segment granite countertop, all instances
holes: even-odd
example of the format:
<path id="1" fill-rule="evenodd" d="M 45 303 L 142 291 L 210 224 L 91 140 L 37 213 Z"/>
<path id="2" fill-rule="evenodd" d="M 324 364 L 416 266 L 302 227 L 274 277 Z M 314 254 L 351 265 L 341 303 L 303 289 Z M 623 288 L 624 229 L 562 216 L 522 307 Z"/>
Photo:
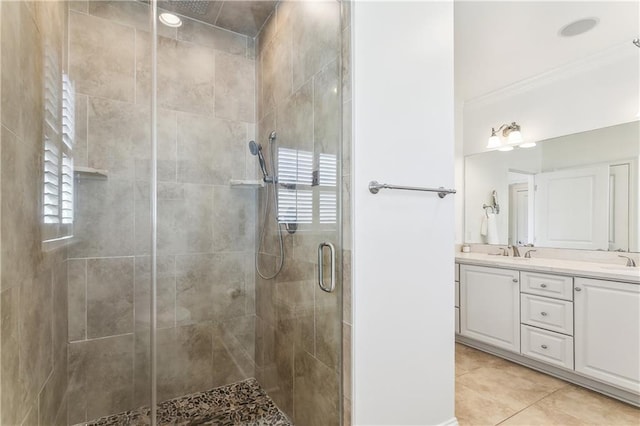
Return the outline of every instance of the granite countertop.
<path id="1" fill-rule="evenodd" d="M 547 258 L 530 258 L 490 255 L 483 253 L 465 253 L 457 252 L 455 258 L 456 263 L 484 266 L 496 267 L 529 271 L 543 272 L 583 277 L 627 282 L 640 284 L 640 268 L 636 267 L 627 267 L 622 263 L 603 263 Z"/>

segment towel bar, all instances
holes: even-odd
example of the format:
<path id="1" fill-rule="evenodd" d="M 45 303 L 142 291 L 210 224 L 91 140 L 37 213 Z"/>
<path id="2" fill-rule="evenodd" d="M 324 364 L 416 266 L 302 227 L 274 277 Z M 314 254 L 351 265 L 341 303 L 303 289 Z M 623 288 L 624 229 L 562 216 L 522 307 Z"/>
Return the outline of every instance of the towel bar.
<path id="1" fill-rule="evenodd" d="M 376 181 L 371 181 L 369 184 L 369 191 L 373 194 L 377 194 L 380 189 L 391 189 L 404 190 L 417 191 L 432 192 L 436 192 L 440 198 L 444 198 L 447 194 L 455 194 L 457 190 L 453 189 L 445 189 L 444 187 L 434 188 L 415 187 L 407 186 L 394 185 L 379 183 Z"/>

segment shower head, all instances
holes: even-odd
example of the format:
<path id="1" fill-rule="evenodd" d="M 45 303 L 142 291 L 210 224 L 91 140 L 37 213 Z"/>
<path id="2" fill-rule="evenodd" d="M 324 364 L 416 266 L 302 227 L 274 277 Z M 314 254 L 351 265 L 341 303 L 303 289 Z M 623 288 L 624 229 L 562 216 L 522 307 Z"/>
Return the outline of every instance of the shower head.
<path id="1" fill-rule="evenodd" d="M 264 157 L 262 153 L 262 146 L 258 143 L 253 140 L 249 142 L 249 147 L 251 154 L 258 157 L 260 167 L 263 174 L 263 179 L 266 183 L 268 180 L 268 173 L 266 167 L 266 163 Z"/>

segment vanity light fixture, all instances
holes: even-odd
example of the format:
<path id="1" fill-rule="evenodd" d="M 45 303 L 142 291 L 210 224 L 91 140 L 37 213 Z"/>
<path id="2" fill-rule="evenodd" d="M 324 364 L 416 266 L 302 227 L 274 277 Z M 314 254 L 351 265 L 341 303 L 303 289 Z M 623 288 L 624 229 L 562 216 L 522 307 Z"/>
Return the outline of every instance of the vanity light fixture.
<path id="1" fill-rule="evenodd" d="M 491 129 L 491 134 L 488 140 L 487 149 L 496 149 L 499 151 L 508 151 L 513 150 L 515 146 L 519 146 L 523 148 L 527 148 L 535 146 L 535 142 L 531 142 L 523 143 L 524 140 L 520 131 L 520 126 L 515 121 L 510 124 L 502 124 L 496 131 L 495 127 Z M 507 139 L 506 143 L 502 142 L 497 133 L 501 131 L 502 129 L 502 136 Z"/>
<path id="2" fill-rule="evenodd" d="M 165 25 L 172 28 L 176 28 L 181 26 L 182 24 L 180 17 L 174 14 L 164 12 L 166 13 L 161 13 L 158 17 L 159 21 Z"/>

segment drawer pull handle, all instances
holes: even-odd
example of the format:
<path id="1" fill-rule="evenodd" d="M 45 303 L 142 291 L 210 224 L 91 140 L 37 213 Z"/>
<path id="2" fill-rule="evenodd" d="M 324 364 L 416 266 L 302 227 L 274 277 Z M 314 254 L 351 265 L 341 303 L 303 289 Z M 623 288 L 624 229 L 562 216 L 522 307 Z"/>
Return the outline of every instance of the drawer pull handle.
<path id="1" fill-rule="evenodd" d="M 543 311 L 542 313 L 541 311 L 541 315 L 543 316 L 547 316 L 548 314 L 547 313 Z"/>
<path id="2" fill-rule="evenodd" d="M 539 286 L 542 288 L 546 288 L 547 286 L 547 284 L 544 284 L 544 283 Z"/>
<path id="3" fill-rule="evenodd" d="M 515 284 L 516 282 L 517 284 L 518 280 L 517 278 L 513 278 L 512 280 Z"/>
<path id="4" fill-rule="evenodd" d="M 541 346 L 542 349 L 547 349 L 548 347 L 548 346 L 544 344 L 542 345 Z"/>
<path id="5" fill-rule="evenodd" d="M 575 287 L 575 291 L 578 292 L 582 290 L 580 287 Z"/>

